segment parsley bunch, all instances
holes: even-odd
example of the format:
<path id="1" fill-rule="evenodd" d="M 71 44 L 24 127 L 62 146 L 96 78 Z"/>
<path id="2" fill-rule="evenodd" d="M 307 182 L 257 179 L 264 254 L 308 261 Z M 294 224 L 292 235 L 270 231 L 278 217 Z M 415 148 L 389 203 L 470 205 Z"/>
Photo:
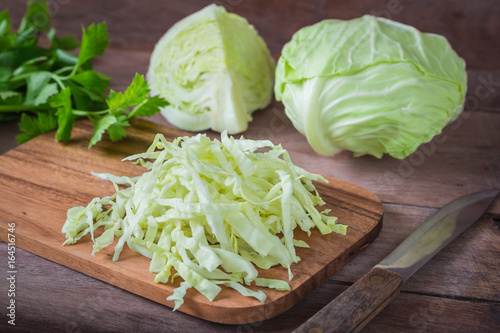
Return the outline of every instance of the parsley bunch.
<path id="1" fill-rule="evenodd" d="M 11 31 L 11 23 L 7 9 L 0 13 L 0 121 L 9 121 L 20 119 L 19 128 L 23 132 L 16 137 L 19 143 L 23 143 L 43 133 L 56 129 L 55 140 L 66 141 L 70 139 L 75 120 L 82 117 L 88 117 L 93 125 L 94 131 L 89 143 L 89 148 L 99 142 L 106 131 L 112 141 L 121 140 L 126 134 L 124 127 L 130 126 L 129 118 L 150 116 L 158 112 L 161 107 L 166 106 L 168 102 L 157 96 L 149 98 L 149 86 L 142 75 L 136 74 L 130 86 L 122 93 L 109 90 L 109 77 L 92 69 L 91 59 L 103 54 L 109 43 L 105 22 L 83 28 L 81 42 L 71 36 L 57 37 L 54 29 L 50 27 L 50 15 L 45 1 L 28 1 L 27 10 L 16 33 Z M 39 45 L 39 38 L 44 32 L 50 45 L 45 47 Z M 78 53 L 73 50 L 79 49 Z"/>

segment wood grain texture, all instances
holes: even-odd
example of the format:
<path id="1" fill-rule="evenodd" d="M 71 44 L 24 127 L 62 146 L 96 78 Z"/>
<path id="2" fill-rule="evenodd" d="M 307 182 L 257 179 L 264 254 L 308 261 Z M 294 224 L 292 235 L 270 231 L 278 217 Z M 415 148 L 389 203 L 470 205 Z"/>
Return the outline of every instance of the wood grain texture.
<path id="1" fill-rule="evenodd" d="M 400 290 L 403 279 L 399 274 L 383 269 L 376 267 L 371 270 L 354 284 L 295 330 L 294 333 L 306 333 L 310 332 L 333 333 L 359 332 L 384 308 L 396 297 Z"/>
<path id="2" fill-rule="evenodd" d="M 497 268 L 500 261 L 500 245 L 498 241 L 500 234 L 500 222 L 498 215 L 487 212 L 462 234 L 436 255 L 403 284 L 402 292 L 448 297 L 459 299 L 466 299 L 472 302 L 481 300 L 485 302 L 500 303 L 500 292 L 497 286 L 500 285 L 500 276 L 497 272 Z M 367 271 L 367 267 L 373 267 L 389 254 L 407 237 L 430 216 L 435 213 L 436 209 L 421 207 L 410 207 L 398 205 L 384 204 L 384 223 L 380 234 L 367 251 L 364 251 L 328 280 L 332 282 L 353 283 L 362 277 Z"/>
<path id="3" fill-rule="evenodd" d="M 6 321 L 0 320 L 0 332 L 65 332 L 69 333 L 86 332 L 139 332 L 143 333 L 174 332 L 235 333 L 247 332 L 288 333 L 300 325 L 344 291 L 349 285 L 329 281 L 324 283 L 301 300 L 290 309 L 275 317 L 267 320 L 257 317 L 254 323 L 231 325 L 213 323 L 178 312 L 172 312 L 170 308 L 75 271 L 18 248 L 17 257 L 19 278 L 16 301 L 19 318 L 15 326 L 6 325 Z M 497 332 L 500 324 L 500 305 L 496 303 L 480 302 L 472 300 L 443 297 L 439 294 L 425 294 L 403 291 L 364 328 L 363 333 L 397 332 L 455 332 L 459 333 L 482 332 Z M 0 261 L 5 258 L 7 245 L 0 242 Z M 354 261 L 364 256 L 373 254 L 372 244 L 369 251 L 363 251 Z M 0 279 L 0 289 L 5 291 L 6 279 Z M 68 306 L 70 300 L 74 300 L 74 305 Z"/>
<path id="4" fill-rule="evenodd" d="M 137 176 L 147 170 L 120 160 L 126 156 L 145 151 L 156 133 L 161 133 L 169 139 L 189 134 L 144 121 L 135 121 L 123 145 L 116 145 L 106 140 L 89 151 L 87 147 L 92 128 L 88 121 L 77 122 L 74 138 L 65 145 L 54 142 L 52 133 L 48 133 L 2 155 L 0 159 L 0 212 L 16 221 L 16 246 L 121 288 L 168 306 L 173 307 L 173 302 L 165 300 L 179 284 L 179 279 L 174 285 L 153 283 L 154 274 L 149 273 L 149 259 L 124 248 L 118 262 L 111 262 L 113 247 L 108 247 L 92 257 L 92 243 L 89 235 L 74 245 L 62 247 L 65 238 L 60 230 L 64 223 L 67 209 L 80 205 L 86 206 L 94 197 L 102 197 L 113 193 L 112 184 L 94 178 L 90 172 L 108 172 L 119 175 Z M 330 208 L 340 222 L 349 226 L 347 236 L 335 234 L 322 236 L 315 229 L 309 238 L 304 232 L 297 232 L 295 238 L 304 240 L 310 244 L 310 249 L 298 248 L 297 255 L 303 259 L 292 267 L 294 278 L 290 283 L 292 291 L 286 292 L 264 289 L 269 298 L 263 303 L 243 296 L 231 289 L 225 287 L 212 303 L 196 291 L 189 290 L 179 311 L 214 322 L 240 324 L 251 322 L 256 318 L 256 314 L 265 314 L 265 318 L 270 318 L 286 310 L 338 270 L 375 239 L 381 228 L 382 206 L 377 197 L 370 192 L 354 185 L 328 177 L 329 184 L 317 183 L 317 189 L 327 204 L 323 208 Z M 276 267 L 262 272 L 261 277 L 287 279 L 288 273 L 284 267 Z M 7 242 L 7 224 L 2 224 L 1 240 Z"/>

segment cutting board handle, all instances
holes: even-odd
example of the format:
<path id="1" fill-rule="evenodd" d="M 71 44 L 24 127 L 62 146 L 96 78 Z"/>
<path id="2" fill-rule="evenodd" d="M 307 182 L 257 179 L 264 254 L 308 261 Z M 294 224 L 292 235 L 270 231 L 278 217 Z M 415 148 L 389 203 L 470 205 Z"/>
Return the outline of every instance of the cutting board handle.
<path id="1" fill-rule="evenodd" d="M 402 282 L 402 278 L 399 274 L 380 268 L 376 267 L 371 269 L 368 273 L 322 309 L 302 325 L 293 332 L 300 333 L 353 332 L 358 332 L 386 306 L 400 291 Z"/>

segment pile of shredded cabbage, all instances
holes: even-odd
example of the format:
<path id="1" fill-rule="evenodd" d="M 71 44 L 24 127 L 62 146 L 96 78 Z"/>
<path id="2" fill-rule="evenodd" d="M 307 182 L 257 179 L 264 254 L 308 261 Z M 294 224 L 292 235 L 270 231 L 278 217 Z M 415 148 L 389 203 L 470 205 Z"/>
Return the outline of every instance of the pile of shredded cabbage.
<path id="1" fill-rule="evenodd" d="M 323 177 L 308 172 L 294 165 L 285 149 L 266 140 L 235 139 L 222 132 L 220 141 L 201 134 L 191 137 L 180 137 L 169 143 L 162 134 L 157 134 L 153 143 L 146 152 L 130 156 L 123 160 L 133 160 L 150 170 L 135 178 L 104 173 L 92 173 L 97 177 L 112 182 L 116 191 L 113 195 L 94 199 L 85 207 L 80 206 L 69 209 L 62 231 L 67 239 L 64 244 L 73 244 L 89 233 L 94 244 L 92 254 L 112 244 L 116 236 L 113 261 L 118 259 L 125 243 L 131 249 L 151 259 L 150 271 L 157 274 L 154 281 L 166 283 L 180 277 L 183 281 L 166 300 L 175 302 L 174 310 L 181 306 L 187 289 L 193 287 L 211 301 L 218 295 L 222 285 L 233 288 L 245 296 L 252 296 L 264 303 L 266 296 L 262 290 L 254 291 L 245 286 L 256 285 L 282 290 L 291 290 L 286 281 L 259 277 L 256 267 L 266 269 L 279 264 L 288 269 L 290 280 L 292 276 L 291 264 L 300 261 L 294 247 L 308 247 L 305 242 L 294 240 L 294 230 L 297 226 L 309 234 L 311 229 L 317 227 L 322 234 L 334 232 L 345 234 L 347 226 L 336 224 L 337 218 L 327 215 L 329 211 L 319 212 L 315 206 L 324 204 L 311 180 L 326 181 Z M 100 226 L 104 231 L 98 238 L 94 233 Z"/>

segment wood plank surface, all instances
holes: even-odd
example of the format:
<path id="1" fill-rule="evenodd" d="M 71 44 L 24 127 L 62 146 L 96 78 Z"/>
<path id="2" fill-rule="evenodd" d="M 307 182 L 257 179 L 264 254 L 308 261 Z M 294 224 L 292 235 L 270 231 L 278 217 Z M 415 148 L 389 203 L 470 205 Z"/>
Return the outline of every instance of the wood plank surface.
<path id="1" fill-rule="evenodd" d="M 217 4 L 246 17 L 258 29 L 277 60 L 283 46 L 297 29 L 325 18 L 349 19 L 366 14 L 373 14 L 416 26 L 423 31 L 443 34 L 467 63 L 468 85 L 465 116 L 448 126 L 441 135 L 405 159 L 354 157 L 347 151 L 332 157 L 322 157 L 313 153 L 304 137 L 295 130 L 284 114 L 282 104 L 275 102 L 265 110 L 256 113 L 244 137 L 272 139 L 276 143 L 282 143 L 296 163 L 304 168 L 358 185 L 376 194 L 384 203 L 384 224 L 377 239 L 349 263 L 288 310 L 273 318 L 240 325 L 221 325 L 196 318 L 123 290 L 20 249 L 16 250 L 16 263 L 19 267 L 16 293 L 17 315 L 16 326 L 7 325 L 6 320 L 0 321 L 0 331 L 35 332 L 289 332 L 300 325 L 367 272 L 438 208 L 459 195 L 489 188 L 500 188 L 500 46 L 500 7 L 496 0 L 463 1 L 459 0 L 430 1 L 390 0 L 356 0 L 352 1 L 320 0 L 287 1 L 275 0 L 215 0 Z M 401 293 L 365 327 L 364 332 L 498 332 L 500 325 L 500 276 L 497 271 L 500 263 L 500 199 L 481 219 L 423 267 L 403 285 Z M 124 90 L 136 72 L 144 74 L 155 42 L 174 22 L 210 3 L 204 0 L 184 1 L 87 0 L 83 1 L 49 0 L 54 25 L 59 33 L 81 35 L 81 26 L 107 20 L 111 41 L 110 46 L 94 66 L 113 78 L 112 89 Z M 18 131 L 16 123 L 0 123 L 0 154 L 16 146 L 14 136 Z M 19 23 L 26 1 L 0 0 L 0 9 L 9 8 L 15 26 Z M 0 278 L 0 301 L 5 304 L 8 285 L 5 278 Z M 7 245 L 0 242 L 0 263 L 7 263 Z M 160 115 L 149 120 L 171 127 Z M 4 214 L 0 218 L 2 225 L 14 221 Z"/>
<path id="2" fill-rule="evenodd" d="M 378 267 L 374 267 L 365 275 L 340 295 L 333 300 L 319 311 L 302 325 L 292 332 L 297 333 L 308 333 L 315 330 L 319 330 L 322 332 L 353 332 L 358 333 L 396 297 L 400 292 L 403 279 L 400 274 Z"/>
<path id="3" fill-rule="evenodd" d="M 212 323 L 180 312 L 172 312 L 169 308 L 145 298 L 136 295 L 57 264 L 26 251 L 19 249 L 17 253 L 19 279 L 17 298 L 19 318 L 16 326 L 8 327 L 7 332 L 142 332 L 195 332 L 218 333 L 263 332 L 285 333 L 290 332 L 343 292 L 349 285 L 344 283 L 328 281 L 321 285 L 288 310 L 273 318 L 265 320 L 261 316 L 253 323 L 233 325 Z M 500 304 L 448 297 L 442 297 L 438 294 L 425 294 L 410 292 L 403 290 L 386 308 L 365 327 L 363 333 L 398 332 L 452 332 L 456 333 L 487 332 L 497 332 L 500 324 Z M 354 261 L 372 252 L 370 247 L 362 253 Z M 2 243 L 0 247 L 0 253 L 5 254 L 7 245 Z M 67 306 L 68 301 L 78 298 L 74 306 Z M 0 328 L 7 328 L 6 324 L 0 321 Z M 0 288 L 5 284 L 2 278 Z"/>
<path id="4" fill-rule="evenodd" d="M 482 217 L 427 263 L 403 284 L 402 292 L 419 293 L 427 295 L 442 295 L 459 299 L 466 299 L 472 302 L 480 300 L 496 303 L 500 302 L 500 293 L 497 286 L 500 285 L 500 276 L 495 274 L 500 258 L 500 245 L 497 240 L 500 233 L 500 221 L 490 208 Z M 367 251 L 364 251 L 341 270 L 330 278 L 329 282 L 346 283 L 353 283 L 367 273 L 366 267 L 372 267 L 392 252 L 395 246 L 399 244 L 430 216 L 436 212 L 435 208 L 415 207 L 410 207 L 402 205 L 384 204 L 384 223 L 380 234 Z"/>
<path id="5" fill-rule="evenodd" d="M 137 176 L 148 170 L 121 160 L 127 156 L 145 151 L 150 145 L 156 133 L 161 133 L 169 140 L 189 134 L 139 119 L 130 129 L 122 145 L 116 145 L 107 139 L 92 149 L 87 148 L 92 129 L 90 121 L 79 121 L 74 129 L 75 135 L 70 142 L 63 144 L 53 141 L 54 132 L 44 134 L 0 156 L 0 213 L 16 221 L 16 246 L 121 288 L 173 308 L 173 302 L 165 300 L 180 283 L 180 278 L 173 284 L 154 284 L 154 274 L 149 273 L 149 259 L 125 247 L 117 262 L 112 262 L 113 245 L 103 249 L 95 257 L 91 256 L 92 244 L 89 234 L 74 245 L 62 247 L 65 237 L 60 231 L 66 219 L 66 211 L 73 206 L 86 206 L 94 197 L 103 197 L 114 193 L 112 184 L 93 177 L 91 171 L 112 173 L 118 175 Z M 184 303 L 178 310 L 201 318 L 219 323 L 244 324 L 254 321 L 256 316 L 273 317 L 286 310 L 336 272 L 376 238 L 382 226 L 382 206 L 377 197 L 370 192 L 354 185 L 328 177 L 329 183 L 317 183 L 316 187 L 326 204 L 322 209 L 331 209 L 341 224 L 348 224 L 348 233 L 344 236 L 332 233 L 324 236 L 314 229 L 309 237 L 302 231 L 295 231 L 295 239 L 303 240 L 310 244 L 310 249 L 298 248 L 296 253 L 302 260 L 292 266 L 294 277 L 290 283 L 291 291 L 287 292 L 261 288 L 268 296 L 264 304 L 250 297 L 244 297 L 234 290 L 223 286 L 220 294 L 212 303 L 193 289 L 188 290 Z M 260 271 L 260 277 L 288 280 L 288 270 L 282 266 Z M 1 240 L 7 242 L 8 224 L 2 224 Z"/>

